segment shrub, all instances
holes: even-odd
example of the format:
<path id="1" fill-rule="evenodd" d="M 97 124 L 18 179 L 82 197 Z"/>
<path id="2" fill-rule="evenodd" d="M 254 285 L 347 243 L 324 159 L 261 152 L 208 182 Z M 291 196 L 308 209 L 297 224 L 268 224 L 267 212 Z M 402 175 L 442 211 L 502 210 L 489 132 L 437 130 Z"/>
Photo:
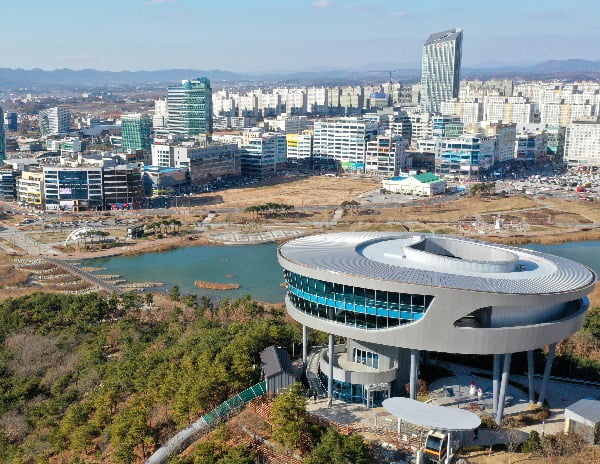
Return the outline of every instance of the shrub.
<path id="1" fill-rule="evenodd" d="M 538 432 L 534 430 L 530 432 L 527 439 L 523 443 L 521 447 L 521 451 L 525 453 L 535 453 L 540 452 L 542 448 L 541 441 L 540 437 Z"/>

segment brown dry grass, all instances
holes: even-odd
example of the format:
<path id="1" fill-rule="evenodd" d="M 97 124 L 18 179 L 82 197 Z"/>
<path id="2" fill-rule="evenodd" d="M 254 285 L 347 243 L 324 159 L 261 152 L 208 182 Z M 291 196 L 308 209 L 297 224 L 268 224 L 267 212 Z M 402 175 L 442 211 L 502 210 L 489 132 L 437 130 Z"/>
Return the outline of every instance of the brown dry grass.
<path id="1" fill-rule="evenodd" d="M 587 231 L 579 230 L 568 230 L 556 228 L 549 228 L 548 234 L 542 235 L 528 234 L 524 234 L 516 236 L 503 237 L 495 236 L 484 236 L 480 239 L 497 243 L 513 245 L 520 245 L 528 243 L 551 244 L 558 244 L 567 242 L 584 241 L 593 241 L 600 240 L 600 229 L 596 229 Z"/>
<path id="2" fill-rule="evenodd" d="M 218 283 L 198 280 L 194 282 L 195 286 L 199 288 L 219 290 L 232 290 L 240 288 L 240 284 L 230 283 L 232 284 L 224 283 Z"/>
<path id="3" fill-rule="evenodd" d="M 551 199 L 549 198 L 544 201 L 553 207 L 552 208 L 560 211 L 564 211 L 578 214 L 585 217 L 590 221 L 596 223 L 600 222 L 600 202 L 594 202 L 575 200 Z"/>
<path id="4" fill-rule="evenodd" d="M 336 178 L 321 176 L 315 176 L 306 178 L 290 179 L 289 181 L 272 185 L 263 185 L 256 187 L 238 188 L 221 191 L 217 194 L 211 193 L 203 194 L 198 197 L 206 199 L 206 206 L 244 208 L 251 205 L 261 204 L 272 202 L 291 204 L 295 206 L 330 205 L 336 206 L 347 200 L 352 200 L 359 194 L 371 191 L 381 186 L 380 182 L 371 179 L 349 178 Z M 281 182 L 281 178 L 275 180 L 272 182 Z"/>
<path id="5" fill-rule="evenodd" d="M 591 304 L 590 307 L 600 306 L 600 284 L 596 284 L 596 285 L 594 289 L 588 296 L 590 300 Z"/>
<path id="6" fill-rule="evenodd" d="M 31 273 L 25 270 L 17 269 L 12 265 L 0 265 L 0 288 L 12 287 L 26 284 L 29 280 Z"/>
<path id="7" fill-rule="evenodd" d="M 481 215 L 540 207 L 539 203 L 526 197 L 518 197 L 502 198 L 498 197 L 480 198 L 473 198 L 465 197 L 450 202 L 433 205 L 415 205 L 409 204 L 392 208 L 386 208 L 374 209 L 374 213 L 369 215 L 354 213 L 349 213 L 342 218 L 346 222 L 362 222 L 366 220 L 379 223 L 384 223 L 392 221 L 413 221 L 425 223 L 442 223 L 455 222 L 471 218 L 475 215 Z"/>

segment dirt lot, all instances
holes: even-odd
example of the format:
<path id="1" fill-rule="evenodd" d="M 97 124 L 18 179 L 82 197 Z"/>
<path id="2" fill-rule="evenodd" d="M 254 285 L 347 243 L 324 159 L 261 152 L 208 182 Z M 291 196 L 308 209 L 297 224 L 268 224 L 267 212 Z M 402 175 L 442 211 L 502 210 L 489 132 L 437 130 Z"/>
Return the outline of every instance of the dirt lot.
<path id="1" fill-rule="evenodd" d="M 380 188 L 381 183 L 372 179 L 350 178 L 335 178 L 324 176 L 314 176 L 303 178 L 291 178 L 275 185 L 250 186 L 203 194 L 199 197 L 208 199 L 206 204 L 221 208 L 244 208 L 248 206 L 272 202 L 290 204 L 296 207 L 318 205 L 338 205 L 347 200 L 353 200 L 357 195 Z"/>

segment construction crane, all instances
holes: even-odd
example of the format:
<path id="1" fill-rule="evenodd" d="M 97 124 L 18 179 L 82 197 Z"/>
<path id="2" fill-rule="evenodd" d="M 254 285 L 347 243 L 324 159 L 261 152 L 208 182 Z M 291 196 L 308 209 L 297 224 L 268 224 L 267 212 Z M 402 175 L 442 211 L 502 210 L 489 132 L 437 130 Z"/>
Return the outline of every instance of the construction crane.
<path id="1" fill-rule="evenodd" d="M 389 78 L 389 82 L 390 86 L 393 84 L 392 79 L 392 73 L 396 73 L 400 71 L 396 69 L 394 70 L 371 70 L 367 72 L 372 73 L 388 73 Z"/>

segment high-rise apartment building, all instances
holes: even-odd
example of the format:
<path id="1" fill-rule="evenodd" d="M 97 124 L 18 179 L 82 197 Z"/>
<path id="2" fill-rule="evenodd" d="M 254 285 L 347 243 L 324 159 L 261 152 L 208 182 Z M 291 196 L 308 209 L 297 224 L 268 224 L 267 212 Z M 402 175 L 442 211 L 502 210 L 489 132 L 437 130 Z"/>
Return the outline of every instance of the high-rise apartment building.
<path id="1" fill-rule="evenodd" d="M 121 119 L 122 139 L 122 147 L 124 152 L 133 152 L 137 150 L 149 150 L 152 143 L 152 119 L 147 115 L 136 113 L 123 115 Z"/>
<path id="2" fill-rule="evenodd" d="M 454 29 L 431 34 L 423 46 L 422 59 L 421 94 L 421 108 L 422 112 L 435 113 L 440 112 L 442 102 L 453 98 L 457 98 L 459 93 L 462 41 L 462 29 Z"/>
<path id="3" fill-rule="evenodd" d="M 64 107 L 54 107 L 39 112 L 38 121 L 41 134 L 44 137 L 52 135 L 62 134 L 70 132 L 71 126 L 71 115 L 69 110 Z"/>
<path id="4" fill-rule="evenodd" d="M 181 85 L 173 86 L 168 87 L 168 126 L 170 134 L 180 134 L 186 136 L 193 136 L 204 135 L 208 137 L 212 134 L 212 91 L 209 79 L 203 77 L 191 80 L 183 80 Z"/>

